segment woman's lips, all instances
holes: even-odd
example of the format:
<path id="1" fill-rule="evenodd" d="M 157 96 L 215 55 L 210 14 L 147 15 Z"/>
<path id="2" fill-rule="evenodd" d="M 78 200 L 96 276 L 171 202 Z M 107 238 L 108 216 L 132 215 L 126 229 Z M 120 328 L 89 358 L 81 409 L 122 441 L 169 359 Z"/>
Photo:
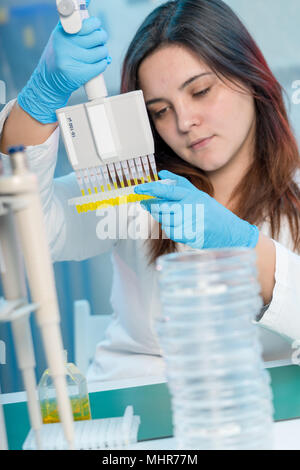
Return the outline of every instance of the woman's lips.
<path id="1" fill-rule="evenodd" d="M 193 150 L 197 150 L 206 146 L 211 142 L 214 137 L 215 136 L 212 136 L 201 140 L 200 138 L 199 140 L 194 142 L 194 143 L 190 145 L 190 148 Z"/>

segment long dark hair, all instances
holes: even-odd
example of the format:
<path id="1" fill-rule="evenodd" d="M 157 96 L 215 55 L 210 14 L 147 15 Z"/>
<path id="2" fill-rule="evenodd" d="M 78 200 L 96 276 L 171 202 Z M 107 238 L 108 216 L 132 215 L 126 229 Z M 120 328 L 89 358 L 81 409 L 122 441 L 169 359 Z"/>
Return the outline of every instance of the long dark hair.
<path id="1" fill-rule="evenodd" d="M 283 215 L 287 216 L 294 244 L 294 250 L 299 249 L 300 239 L 299 227 L 300 191 L 294 179 L 295 172 L 300 166 L 298 146 L 290 126 L 284 103 L 282 88 L 271 71 L 256 43 L 235 13 L 221 0 L 174 0 L 161 5 L 148 16 L 138 30 L 129 47 L 123 65 L 121 90 L 125 93 L 139 88 L 138 73 L 140 65 L 144 59 L 157 49 L 169 45 L 181 45 L 198 54 L 199 58 L 220 78 L 224 77 L 234 82 L 238 81 L 250 90 L 254 99 L 256 114 L 255 158 L 247 174 L 232 193 L 231 200 L 235 201 L 234 212 L 243 219 L 259 226 L 267 217 L 271 226 L 271 237 L 278 237 Z M 213 196 L 213 187 L 204 171 L 189 164 L 176 155 L 160 137 L 152 123 L 156 149 L 156 159 L 159 170 L 166 169 L 188 178 L 195 186 Z M 148 240 L 149 248 L 150 262 L 154 262 L 159 255 L 176 251 L 176 245 L 171 239 Z"/>

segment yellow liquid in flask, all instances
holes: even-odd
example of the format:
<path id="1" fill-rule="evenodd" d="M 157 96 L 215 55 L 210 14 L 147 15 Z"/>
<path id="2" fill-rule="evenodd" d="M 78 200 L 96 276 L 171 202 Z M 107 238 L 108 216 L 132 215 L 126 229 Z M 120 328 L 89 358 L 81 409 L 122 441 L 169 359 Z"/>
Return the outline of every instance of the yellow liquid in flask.
<path id="1" fill-rule="evenodd" d="M 65 361 L 67 385 L 73 413 L 74 421 L 88 420 L 92 419 L 86 380 L 77 367 L 73 364 Z M 43 374 L 38 387 L 39 393 L 39 397 L 43 424 L 56 423 L 60 421 L 55 389 L 49 369 L 47 369 Z"/>

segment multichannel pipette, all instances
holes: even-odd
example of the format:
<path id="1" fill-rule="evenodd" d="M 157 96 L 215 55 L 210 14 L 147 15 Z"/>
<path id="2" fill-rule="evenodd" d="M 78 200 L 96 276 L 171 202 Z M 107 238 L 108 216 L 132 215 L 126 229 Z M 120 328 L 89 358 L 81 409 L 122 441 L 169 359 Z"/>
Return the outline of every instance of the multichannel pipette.
<path id="1" fill-rule="evenodd" d="M 78 212 L 86 212 L 87 204 L 93 210 L 105 205 L 115 205 L 151 198 L 147 196 L 134 194 L 134 189 L 136 185 L 158 180 L 154 152 L 154 142 L 143 94 L 140 90 L 109 97 L 102 73 L 86 84 L 85 88 L 89 102 L 57 110 L 57 115 L 69 160 L 75 172 L 82 197 L 76 199 L 75 203 Z M 73 34 L 80 31 L 83 20 L 89 16 L 85 0 L 57 0 L 57 7 L 64 30 L 68 33 Z"/>

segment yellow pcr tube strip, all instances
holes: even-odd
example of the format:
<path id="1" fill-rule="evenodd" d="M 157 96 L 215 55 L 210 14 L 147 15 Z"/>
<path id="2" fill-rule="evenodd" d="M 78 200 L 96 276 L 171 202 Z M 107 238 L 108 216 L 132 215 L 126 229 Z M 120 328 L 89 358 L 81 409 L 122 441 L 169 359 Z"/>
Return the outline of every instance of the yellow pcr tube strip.
<path id="1" fill-rule="evenodd" d="M 130 203 L 134 203 L 142 200 L 153 199 L 153 197 L 151 196 L 134 194 L 134 186 L 129 187 L 125 187 L 123 190 L 121 196 L 119 190 L 112 190 L 106 193 L 107 195 L 103 193 L 98 193 L 97 195 L 87 196 L 79 198 L 74 199 L 70 201 L 75 207 L 78 214 L 95 211 L 102 208 L 106 208 L 109 206 L 117 206 Z"/>
<path id="2" fill-rule="evenodd" d="M 151 199 L 155 197 L 146 195 L 139 194 L 135 194 L 134 190 L 135 186 L 132 185 L 131 187 L 126 187 L 120 192 L 119 188 L 106 193 L 99 193 L 95 195 L 75 198 L 68 201 L 68 204 L 74 206 L 78 214 L 94 211 L 111 206 L 117 206 L 125 204 L 134 203 L 144 200 Z M 174 185 L 176 183 L 172 180 L 162 180 L 161 183 L 164 184 Z"/>

